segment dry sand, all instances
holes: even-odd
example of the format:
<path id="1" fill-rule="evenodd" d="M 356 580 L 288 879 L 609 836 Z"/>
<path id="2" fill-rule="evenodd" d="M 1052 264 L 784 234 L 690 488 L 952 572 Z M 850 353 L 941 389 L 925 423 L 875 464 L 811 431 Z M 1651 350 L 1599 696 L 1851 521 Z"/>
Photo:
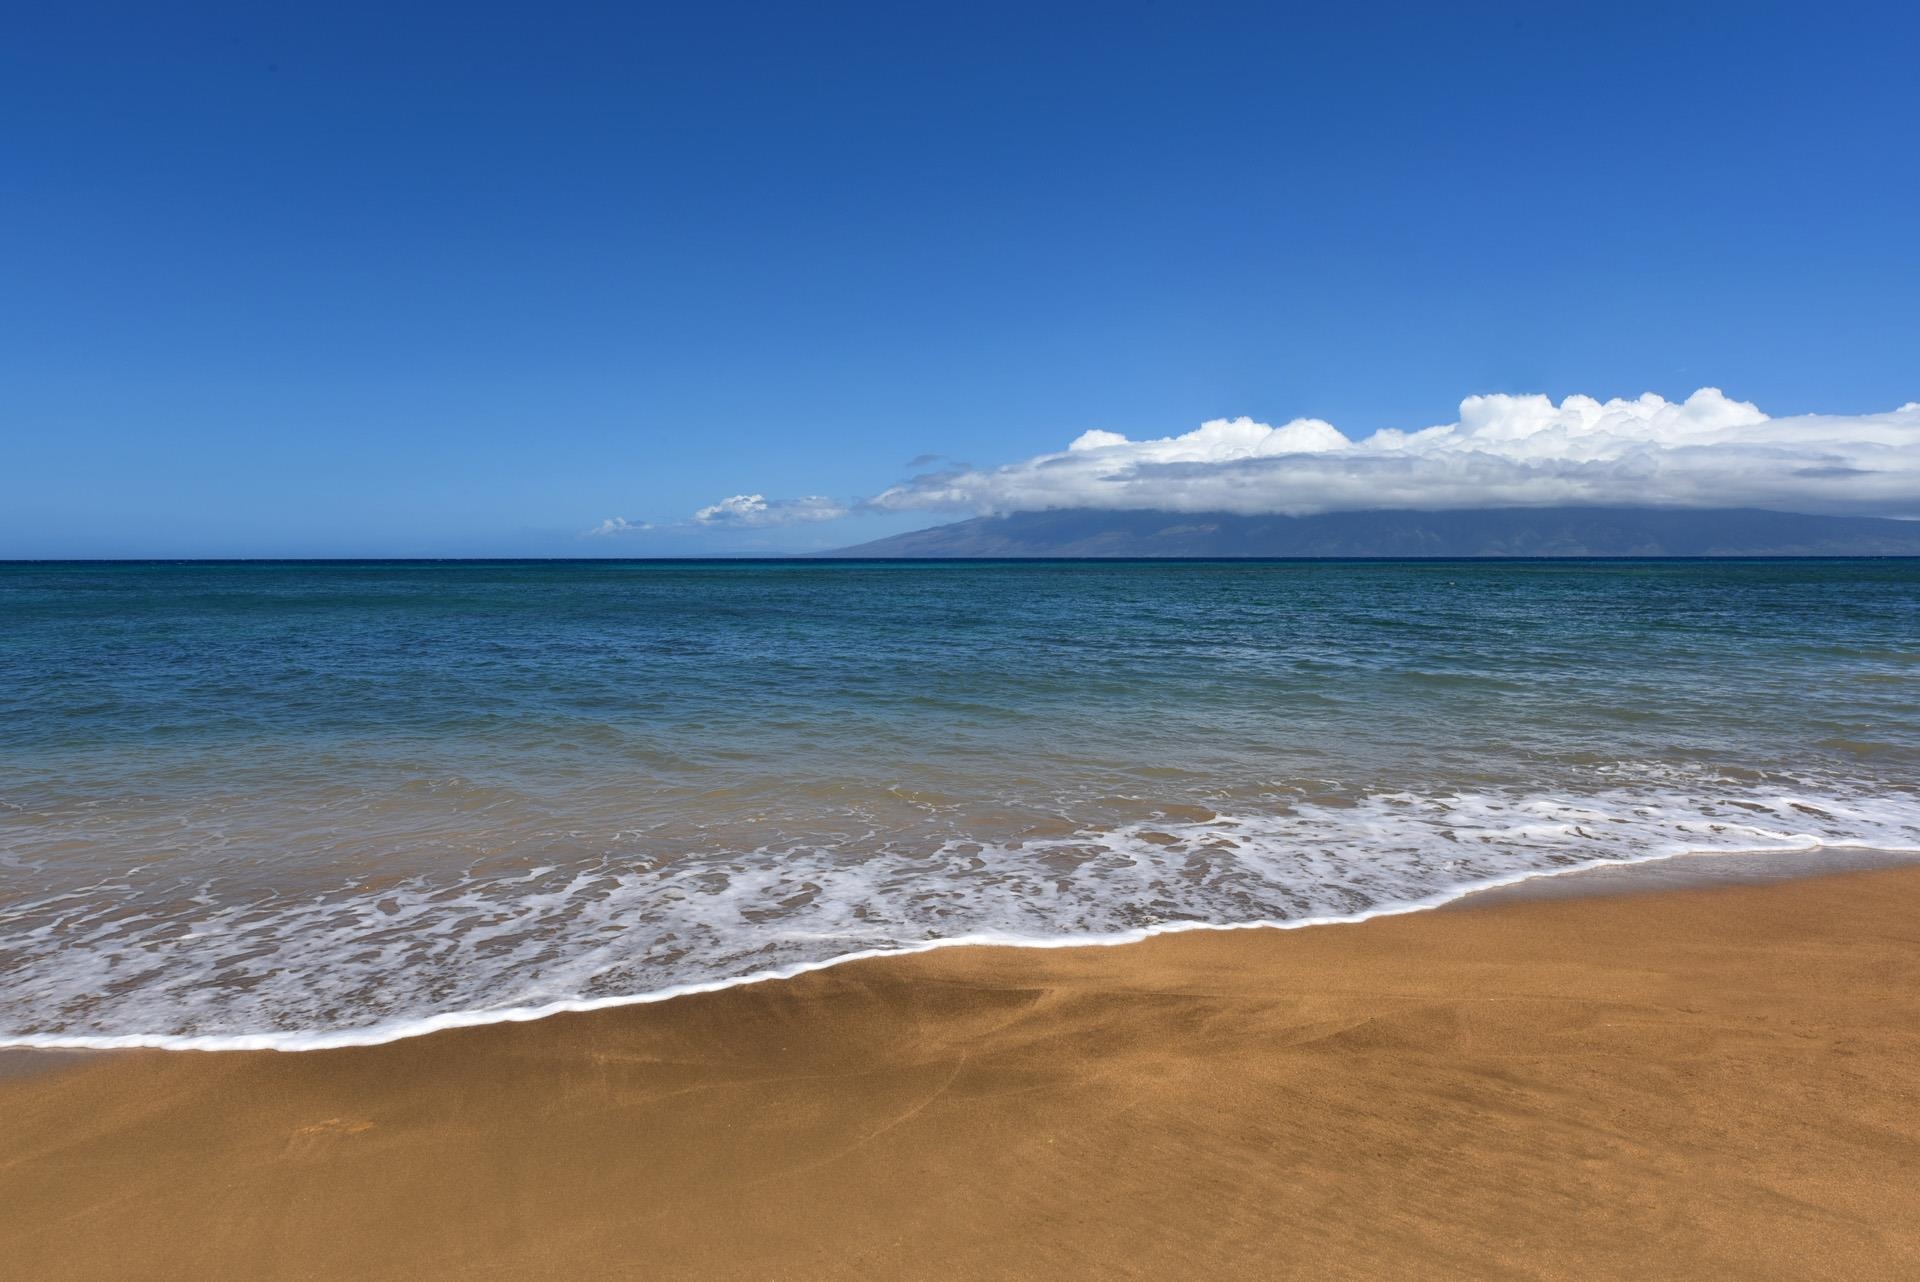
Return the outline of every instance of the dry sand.
<path id="1" fill-rule="evenodd" d="M 0 1274 L 19 1279 L 1195 1277 L 1920 1278 L 1920 868 L 1767 885 L 1520 903 L 1306 930 L 1187 934 L 1117 948 L 948 950 L 646 1006 L 434 1035 L 381 1047 L 313 1053 L 140 1053 L 43 1061 L 0 1078 Z"/>

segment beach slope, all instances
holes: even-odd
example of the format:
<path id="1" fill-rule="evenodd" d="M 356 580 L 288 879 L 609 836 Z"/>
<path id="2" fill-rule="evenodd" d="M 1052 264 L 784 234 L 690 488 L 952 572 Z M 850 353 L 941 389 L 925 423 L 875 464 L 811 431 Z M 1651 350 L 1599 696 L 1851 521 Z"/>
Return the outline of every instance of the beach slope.
<path id="1" fill-rule="evenodd" d="M 377 1047 L 309 1053 L 138 1053 L 14 1062 L 0 1087 L 0 1274 L 10 1278 L 949 1278 L 953 1277 L 1898 1278 L 1920 1276 L 1920 870 L 1906 868 L 1753 886 L 1491 905 L 1302 930 L 1187 933 L 1125 946 L 1050 950 L 952 949 L 641 1006 L 437 1034 Z"/>

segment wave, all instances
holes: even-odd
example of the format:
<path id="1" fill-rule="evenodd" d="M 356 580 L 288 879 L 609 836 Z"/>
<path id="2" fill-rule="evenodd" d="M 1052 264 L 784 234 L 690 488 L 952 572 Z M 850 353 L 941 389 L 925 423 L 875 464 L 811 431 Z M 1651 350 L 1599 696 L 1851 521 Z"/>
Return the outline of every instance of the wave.
<path id="1" fill-rule="evenodd" d="M 596 998 L 565 999 L 534 1006 L 454 1011 L 354 1029 L 240 1034 L 125 1034 L 93 1035 L 27 1034 L 0 1037 L 0 1049 L 99 1050 L 154 1049 L 209 1052 L 263 1050 L 294 1052 L 374 1046 L 448 1030 L 533 1021 L 558 1015 L 656 1003 L 686 996 L 787 979 L 857 961 L 914 955 L 952 947 L 982 946 L 1045 949 L 1125 945 L 1162 935 L 1199 931 L 1280 930 L 1360 923 L 1374 919 L 1429 911 L 1489 890 L 1608 867 L 1641 865 L 1690 856 L 1812 852 L 1823 849 L 1854 849 L 1920 857 L 1920 847 L 1867 846 L 1857 843 L 1825 843 L 1817 846 L 1744 850 L 1678 850 L 1512 874 L 1452 888 L 1413 902 L 1385 905 L 1354 913 L 1292 919 L 1233 922 L 1177 921 L 1110 934 L 1036 937 L 983 933 L 934 939 L 897 947 L 867 949 L 718 980 L 681 984 L 648 992 Z"/>
<path id="2" fill-rule="evenodd" d="M 956 832 L 769 844 L 744 853 L 660 861 L 621 856 L 439 877 L 368 879 L 318 890 L 259 889 L 212 877 L 189 885 L 117 877 L 0 908 L 0 1047 L 304 1050 L 379 1043 L 446 1029 L 653 1001 L 792 976 L 853 960 L 977 944 L 1040 947 L 1116 944 L 1193 929 L 1294 928 L 1426 910 L 1482 890 L 1539 877 L 1694 854 L 1863 848 L 1920 853 L 1920 800 L 1867 784 L 1786 790 L 1719 779 L 1682 792 L 1624 771 L 1591 795 L 1532 795 L 1496 790 L 1283 801 L 1229 815 L 1137 798 L 1103 798 L 1107 816 L 1131 802 L 1126 823 L 1060 822 L 990 844 Z"/>

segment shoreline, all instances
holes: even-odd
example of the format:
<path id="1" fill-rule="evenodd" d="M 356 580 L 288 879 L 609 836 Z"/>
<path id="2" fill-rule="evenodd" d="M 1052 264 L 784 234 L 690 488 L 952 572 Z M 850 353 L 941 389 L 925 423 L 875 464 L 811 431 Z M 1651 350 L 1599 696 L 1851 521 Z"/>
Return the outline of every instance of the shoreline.
<path id="1" fill-rule="evenodd" d="M 1920 966 L 1920 865 L 1747 884 L 1483 902 L 1468 911 L 1397 913 L 1341 931 L 1184 931 L 1123 948 L 953 948 L 838 965 L 784 982 L 309 1054 L 91 1054 L 56 1071 L 0 1078 L 0 1194 L 15 1212 L 0 1228 L 0 1275 L 27 1277 L 894 1277 L 1145 1276 L 1702 1277 L 1911 1276 L 1920 1260 Z"/>
<path id="2" fill-rule="evenodd" d="M 1920 849 L 1840 841 L 1793 848 L 1689 849 L 1522 871 L 1440 891 L 1416 900 L 1377 906 L 1346 914 L 1237 922 L 1173 921 L 1105 935 L 1041 937 L 971 934 L 853 952 L 712 981 L 697 981 L 642 993 L 593 998 L 568 998 L 532 1006 L 447 1012 L 381 1024 L 334 1030 L 221 1034 L 0 1034 L 0 1076 L 15 1055 L 43 1052 L 84 1055 L 134 1050 L 213 1053 L 266 1051 L 295 1053 L 379 1046 L 454 1030 L 533 1022 L 558 1016 L 649 1005 L 748 986 L 785 981 L 854 963 L 917 956 L 952 948 L 1066 949 L 1119 947 L 1189 932 L 1288 931 L 1329 926 L 1349 926 L 1386 918 L 1478 906 L 1484 903 L 1590 894 L 1631 895 L 1710 884 L 1801 879 L 1876 868 L 1920 865 Z M 1822 867 L 1803 866 L 1817 856 Z"/>

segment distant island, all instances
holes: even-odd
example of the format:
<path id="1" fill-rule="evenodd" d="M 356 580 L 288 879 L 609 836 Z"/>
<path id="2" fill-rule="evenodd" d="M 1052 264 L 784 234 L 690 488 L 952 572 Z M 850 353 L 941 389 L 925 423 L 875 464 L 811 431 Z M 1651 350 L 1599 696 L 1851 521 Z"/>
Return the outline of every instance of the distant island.
<path id="1" fill-rule="evenodd" d="M 1303 516 L 1070 509 L 981 517 L 885 538 L 828 554 L 850 558 L 1199 557 L 1459 558 L 1467 557 L 1920 556 L 1920 521 L 1788 513 L 1756 509 L 1555 507 L 1435 511 L 1387 510 L 1341 512 Z"/>

